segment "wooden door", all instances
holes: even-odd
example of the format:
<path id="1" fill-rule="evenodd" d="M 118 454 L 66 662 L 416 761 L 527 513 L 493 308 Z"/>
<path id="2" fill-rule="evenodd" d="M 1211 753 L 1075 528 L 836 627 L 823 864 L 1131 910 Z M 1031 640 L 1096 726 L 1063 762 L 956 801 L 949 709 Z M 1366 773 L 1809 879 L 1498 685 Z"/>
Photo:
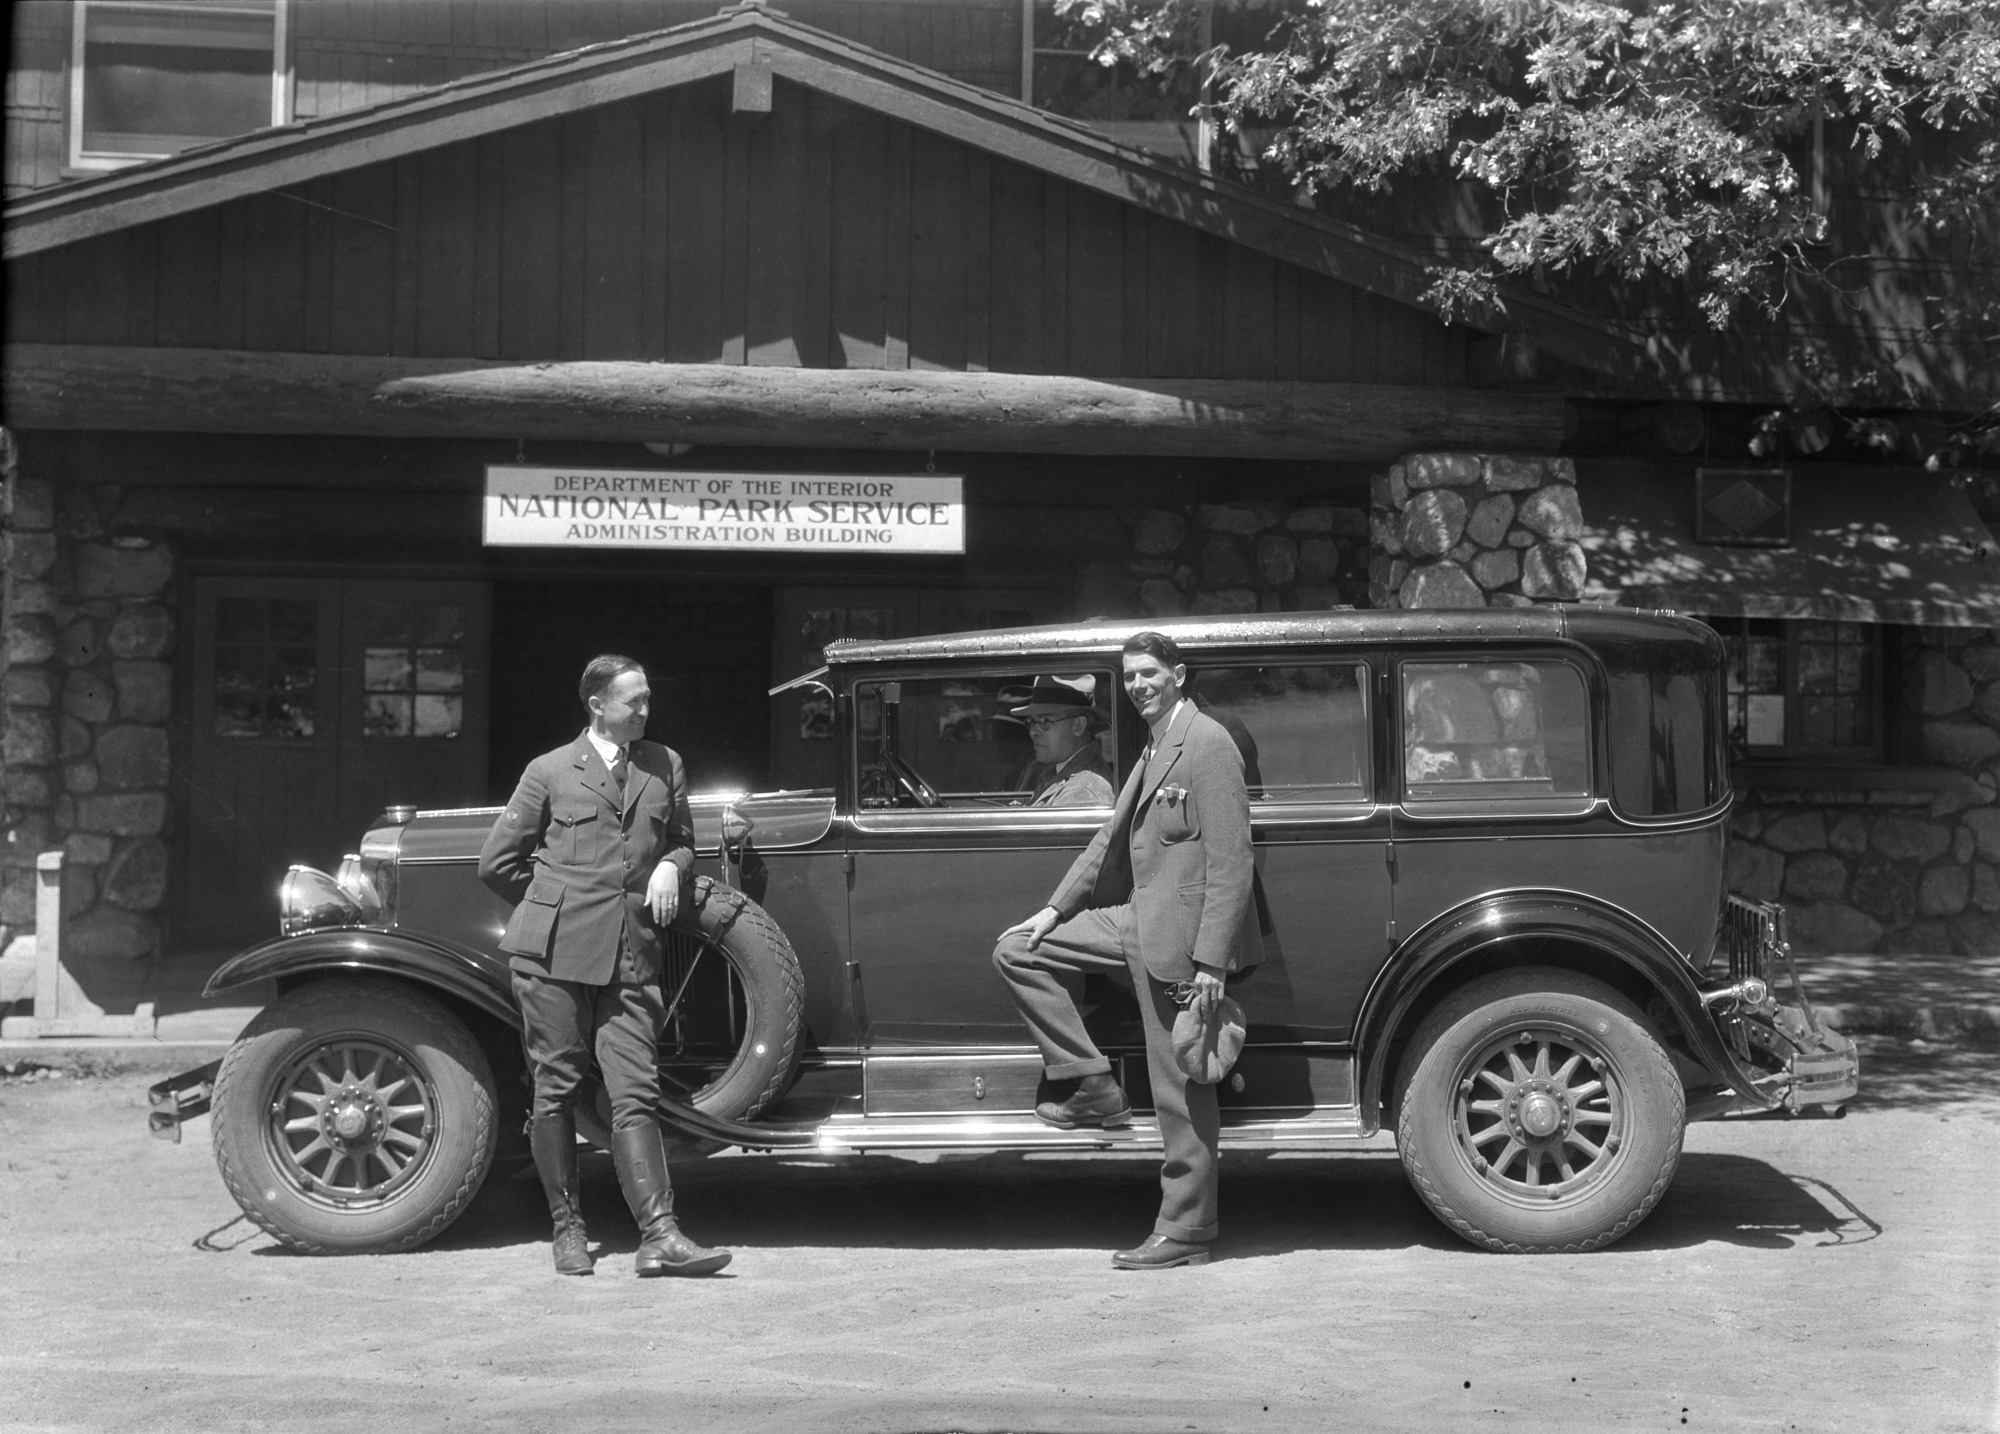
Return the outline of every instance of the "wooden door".
<path id="1" fill-rule="evenodd" d="M 277 933 L 276 893 L 287 865 L 298 860 L 323 865 L 345 851 L 337 801 L 340 587 L 338 580 L 214 578 L 197 583 L 188 836 L 177 945 L 234 944 Z"/>
<path id="2" fill-rule="evenodd" d="M 483 801 L 486 776 L 488 601 L 485 584 L 217 576 L 196 581 L 188 837 L 176 945 L 235 945 L 277 934 L 277 891 L 287 866 L 300 862 L 331 871 L 386 805 L 454 806 Z"/>

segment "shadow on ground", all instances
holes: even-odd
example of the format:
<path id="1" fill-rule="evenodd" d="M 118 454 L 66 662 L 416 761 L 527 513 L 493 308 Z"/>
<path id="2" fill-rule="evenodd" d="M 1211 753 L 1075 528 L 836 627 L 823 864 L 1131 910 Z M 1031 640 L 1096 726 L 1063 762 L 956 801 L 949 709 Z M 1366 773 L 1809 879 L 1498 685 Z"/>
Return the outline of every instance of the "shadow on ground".
<path id="1" fill-rule="evenodd" d="M 1132 1158 L 1049 1160 L 996 1154 L 920 1163 L 880 1156 L 825 1163 L 773 1156 L 683 1162 L 675 1171 L 681 1216 L 691 1235 L 705 1243 L 744 1247 L 1036 1250 L 1121 1248 L 1150 1232 L 1158 1196 L 1156 1162 Z M 1306 1250 L 1470 1250 L 1417 1199 L 1393 1153 L 1360 1152 L 1326 1157 L 1229 1155 L 1225 1162 L 1223 1256 L 1249 1259 Z M 1651 1218 L 1614 1250 L 1648 1251 L 1722 1242 L 1756 1248 L 1859 1242 L 1880 1230 L 1836 1192 L 1743 1156 L 1691 1153 L 1683 1157 L 1675 1183 Z M 482 1248 L 547 1240 L 547 1216 L 539 1186 L 530 1178 L 493 1180 L 433 1249 Z M 607 1171 L 588 1180 L 585 1204 L 593 1238 L 607 1255 L 629 1254 L 637 1234 Z"/>

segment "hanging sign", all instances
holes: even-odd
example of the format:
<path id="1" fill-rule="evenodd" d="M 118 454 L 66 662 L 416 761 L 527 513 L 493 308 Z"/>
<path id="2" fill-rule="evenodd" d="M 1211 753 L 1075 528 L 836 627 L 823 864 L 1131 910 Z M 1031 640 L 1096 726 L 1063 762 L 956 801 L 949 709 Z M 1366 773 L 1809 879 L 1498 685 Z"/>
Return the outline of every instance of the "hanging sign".
<path id="1" fill-rule="evenodd" d="M 548 467 L 508 464 L 487 467 L 482 539 L 486 546 L 573 547 L 716 551 L 962 554 L 965 550 L 963 478 L 955 475 L 764 474 Z"/>

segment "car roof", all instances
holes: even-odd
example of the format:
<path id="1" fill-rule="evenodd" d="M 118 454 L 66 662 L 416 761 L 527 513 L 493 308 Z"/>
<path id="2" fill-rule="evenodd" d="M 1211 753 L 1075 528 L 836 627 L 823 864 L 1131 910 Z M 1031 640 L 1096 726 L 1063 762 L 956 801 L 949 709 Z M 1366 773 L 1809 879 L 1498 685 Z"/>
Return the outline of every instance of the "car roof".
<path id="1" fill-rule="evenodd" d="M 1668 647 L 1713 648 L 1719 641 L 1710 629 L 1691 619 L 1668 613 L 1579 604 L 1540 604 L 1513 608 L 1393 610 L 1343 608 L 1312 612 L 1254 613 L 1151 619 L 1098 617 L 1074 623 L 1016 627 L 891 639 L 838 639 L 826 645 L 825 660 L 836 667 L 940 659 L 1028 659 L 1114 652 L 1134 633 L 1153 630 L 1171 638 L 1189 655 L 1220 649 L 1409 642 L 1579 641 L 1587 646 L 1658 644 Z"/>

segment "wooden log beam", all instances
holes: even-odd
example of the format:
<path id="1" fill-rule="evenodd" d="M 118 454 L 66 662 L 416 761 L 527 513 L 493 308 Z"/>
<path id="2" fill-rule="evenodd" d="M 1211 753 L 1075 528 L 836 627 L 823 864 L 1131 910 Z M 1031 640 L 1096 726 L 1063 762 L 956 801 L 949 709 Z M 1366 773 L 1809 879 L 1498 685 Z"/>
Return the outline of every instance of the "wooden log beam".
<path id="1" fill-rule="evenodd" d="M 1230 380 L 1122 379 L 945 371 L 837 370 L 616 361 L 530 363 L 186 349 L 17 344 L 0 351 L 6 422 L 18 428 L 616 441 L 891 450 L 996 451 L 1379 462 L 1412 450 L 1553 451 L 1565 434 L 1565 404 L 1554 391 Z"/>

